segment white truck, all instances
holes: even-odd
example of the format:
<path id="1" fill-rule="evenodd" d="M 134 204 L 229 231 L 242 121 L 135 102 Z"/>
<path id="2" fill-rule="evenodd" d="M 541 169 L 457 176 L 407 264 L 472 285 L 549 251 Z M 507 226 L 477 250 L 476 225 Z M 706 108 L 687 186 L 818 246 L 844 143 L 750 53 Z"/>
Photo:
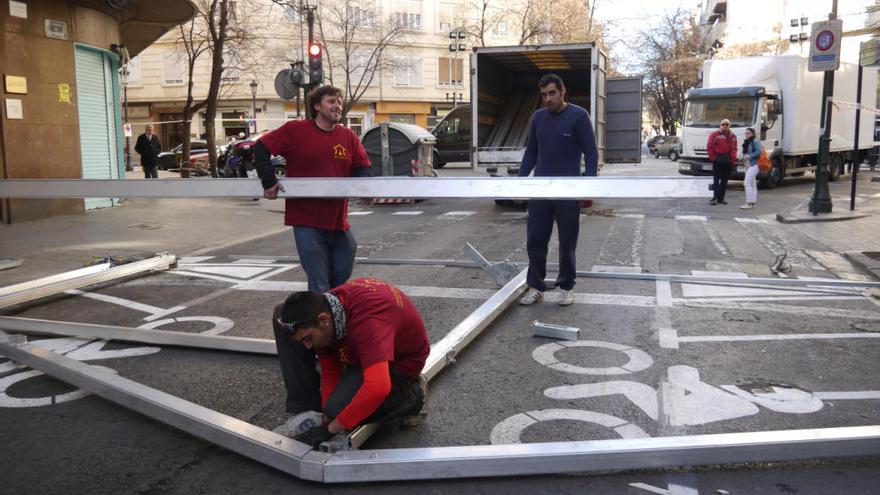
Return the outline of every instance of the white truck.
<path id="1" fill-rule="evenodd" d="M 606 78 L 607 56 L 593 43 L 500 47 L 477 47 L 471 55 L 471 160 L 474 168 L 483 167 L 492 175 L 517 175 L 526 144 L 532 114 L 542 105 L 537 83 L 544 74 L 555 73 L 562 78 L 566 87 L 566 99 L 586 109 L 591 116 L 596 134 L 601 163 L 625 162 L 640 163 L 641 97 L 642 81 L 640 77 L 622 78 Z"/>
<path id="2" fill-rule="evenodd" d="M 773 165 L 770 171 L 760 175 L 760 186 L 767 188 L 777 187 L 786 176 L 799 176 L 815 170 L 821 126 L 821 101 L 824 72 L 808 72 L 808 58 L 797 55 L 782 55 L 706 61 L 703 67 L 703 86 L 687 91 L 685 112 L 682 121 L 681 156 L 678 173 L 686 175 L 712 175 L 712 165 L 709 161 L 706 148 L 709 135 L 718 128 L 721 119 L 728 118 L 741 146 L 746 128 L 753 127 L 770 155 Z M 844 164 L 854 159 L 855 111 L 842 107 L 832 109 L 829 180 L 836 180 L 844 171 Z M 842 63 L 835 74 L 834 99 L 855 103 L 857 86 L 857 65 Z M 874 114 L 861 111 L 858 160 L 871 159 L 870 153 L 874 143 Z M 861 104 L 874 107 L 876 103 L 877 69 L 865 69 L 863 76 Z M 739 165 L 730 178 L 740 181 L 744 176 L 743 166 Z"/>

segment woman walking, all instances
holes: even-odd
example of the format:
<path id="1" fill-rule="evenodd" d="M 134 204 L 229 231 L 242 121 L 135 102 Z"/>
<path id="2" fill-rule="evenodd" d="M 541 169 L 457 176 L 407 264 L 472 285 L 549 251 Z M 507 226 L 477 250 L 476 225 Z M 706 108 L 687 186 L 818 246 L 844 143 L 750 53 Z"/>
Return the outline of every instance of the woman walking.
<path id="1" fill-rule="evenodd" d="M 743 165 L 747 167 L 744 182 L 746 201 L 739 209 L 753 209 L 757 201 L 757 187 L 756 178 L 759 171 L 757 160 L 763 150 L 761 142 L 757 138 L 754 128 L 749 127 L 745 132 L 745 139 L 742 145 Z"/>

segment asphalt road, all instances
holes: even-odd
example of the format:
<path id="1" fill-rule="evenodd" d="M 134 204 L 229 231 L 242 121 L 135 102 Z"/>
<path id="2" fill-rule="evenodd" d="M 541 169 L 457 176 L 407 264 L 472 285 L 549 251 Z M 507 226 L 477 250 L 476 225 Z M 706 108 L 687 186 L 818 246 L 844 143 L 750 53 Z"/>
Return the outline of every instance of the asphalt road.
<path id="1" fill-rule="evenodd" d="M 574 306 L 557 307 L 552 291 L 541 305 L 511 308 L 431 383 L 430 420 L 418 428 L 379 431 L 365 447 L 378 449 L 525 442 L 542 442 L 871 425 L 880 424 L 880 310 L 872 296 L 853 290 L 788 290 L 589 278 L 578 281 Z M 872 458 L 673 470 L 339 486 L 329 488 L 301 481 L 75 389 L 10 362 L 0 362 L 0 493 L 279 493 L 283 492 L 482 493 L 663 493 L 678 494 L 873 493 L 880 482 L 880 460 Z M 787 251 L 793 277 L 867 278 L 827 244 L 795 227 L 772 222 L 774 212 L 794 208 L 809 198 L 809 177 L 760 193 L 757 210 L 738 210 L 742 186 L 733 184 L 728 207 L 710 206 L 707 200 L 602 200 L 582 215 L 578 259 L 580 270 L 766 277 L 777 253 Z M 282 257 L 295 255 L 290 233 L 272 235 L 182 260 L 178 269 L 97 288 L 22 309 L 15 316 L 266 338 L 271 338 L 270 311 L 290 291 L 303 289 L 305 277 L 300 267 Z M 284 390 L 274 358 L 54 338 L 44 343 L 75 359 L 111 368 L 120 375 L 268 429 L 282 423 Z M 466 259 L 462 245 L 468 241 L 491 261 L 525 261 L 525 211 L 475 200 L 434 200 L 410 205 L 352 206 L 351 220 L 361 256 L 390 259 Z M 478 269 L 358 264 L 354 275 L 382 278 L 404 288 L 424 315 L 432 342 L 437 342 L 497 289 L 489 277 Z M 579 344 L 570 348 L 529 334 L 533 320 L 580 328 Z M 637 166 L 608 166 L 603 175 L 676 175 L 677 163 L 649 158 Z M 864 208 L 880 207 L 880 184 L 865 183 L 860 197 Z M 615 429 L 592 420 L 602 415 L 628 427 Z M 847 338 L 818 338 L 817 334 L 848 334 Z"/>

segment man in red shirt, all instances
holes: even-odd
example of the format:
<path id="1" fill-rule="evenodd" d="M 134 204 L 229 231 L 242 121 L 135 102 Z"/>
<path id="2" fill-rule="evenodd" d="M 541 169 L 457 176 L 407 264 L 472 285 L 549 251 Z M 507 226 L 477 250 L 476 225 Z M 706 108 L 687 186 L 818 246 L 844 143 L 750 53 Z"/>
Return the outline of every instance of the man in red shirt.
<path id="1" fill-rule="evenodd" d="M 413 303 L 395 286 L 377 279 L 362 278 L 352 280 L 323 294 L 300 292 L 290 295 L 283 304 L 276 307 L 273 317 L 274 333 L 287 394 L 287 408 L 292 418 L 274 431 L 294 437 L 316 448 L 335 434 L 362 424 L 402 419 L 404 425 L 414 426 L 423 422 L 428 414 L 425 406 L 427 383 L 421 373 L 430 351 L 430 343 L 422 318 Z M 294 344 L 299 344 L 318 353 L 320 376 L 312 363 L 301 358 Z M 316 426 L 307 429 L 311 418 Z"/>
<path id="2" fill-rule="evenodd" d="M 286 160 L 286 177 L 371 177 L 371 164 L 360 139 L 348 128 L 339 124 L 341 117 L 342 92 L 331 85 L 315 88 L 309 95 L 311 120 L 290 121 L 261 137 L 253 148 L 257 170 L 264 188 L 264 197 L 275 200 L 283 187 L 276 178 L 270 160 L 270 155 L 282 155 Z M 323 293 L 345 282 L 351 276 L 357 245 L 351 233 L 347 218 L 348 200 L 344 198 L 307 198 L 303 199 L 286 199 L 285 212 L 285 224 L 293 227 L 294 239 L 301 263 L 308 278 L 309 291 Z"/>
<path id="3" fill-rule="evenodd" d="M 728 182 L 732 166 L 736 163 L 737 153 L 737 138 L 730 130 L 730 123 L 728 119 L 722 119 L 719 129 L 710 134 L 707 143 L 707 151 L 709 159 L 713 164 L 713 198 L 709 203 L 713 205 L 719 204 L 726 204 L 725 197 Z"/>

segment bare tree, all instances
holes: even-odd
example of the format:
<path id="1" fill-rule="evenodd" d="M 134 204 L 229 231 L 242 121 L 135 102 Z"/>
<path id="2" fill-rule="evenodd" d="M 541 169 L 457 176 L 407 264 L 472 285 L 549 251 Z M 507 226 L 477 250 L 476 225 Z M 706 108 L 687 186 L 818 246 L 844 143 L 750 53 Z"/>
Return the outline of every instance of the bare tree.
<path id="1" fill-rule="evenodd" d="M 512 6 L 506 15 L 515 19 L 519 32 L 519 44 L 551 42 L 556 43 L 587 42 L 602 41 L 604 25 L 594 20 L 595 9 L 598 0 L 594 0 L 591 4 L 582 0 L 520 0 L 518 4 Z"/>
<path id="2" fill-rule="evenodd" d="M 510 12 L 494 5 L 502 3 L 498 0 L 472 0 L 466 7 L 467 11 L 473 12 L 473 19 L 466 26 L 466 30 L 479 45 L 484 47 L 487 46 L 487 41 L 488 35 L 497 29 L 501 23 L 506 23 Z"/>
<path id="3" fill-rule="evenodd" d="M 343 87 L 343 107 L 342 114 L 344 118 L 355 104 L 362 98 L 371 86 L 380 71 L 396 67 L 387 53 L 390 47 L 404 43 L 407 26 L 397 22 L 390 16 L 382 17 L 374 6 L 364 3 L 349 2 L 344 0 L 331 0 L 323 3 L 317 18 L 318 28 L 324 43 L 325 68 L 327 69 L 327 80 L 330 84 Z M 330 27 L 325 33 L 324 26 Z"/>
<path id="4" fill-rule="evenodd" d="M 650 27 L 641 32 L 641 36 L 644 41 L 641 52 L 644 54 L 645 66 L 644 92 L 648 103 L 660 118 L 660 125 L 666 135 L 675 135 L 677 126 L 682 120 L 684 94 L 687 90 L 697 84 L 702 64 L 707 57 L 706 41 L 700 27 L 687 10 L 680 8 L 678 10 L 665 14 L 660 18 L 659 25 Z"/>

